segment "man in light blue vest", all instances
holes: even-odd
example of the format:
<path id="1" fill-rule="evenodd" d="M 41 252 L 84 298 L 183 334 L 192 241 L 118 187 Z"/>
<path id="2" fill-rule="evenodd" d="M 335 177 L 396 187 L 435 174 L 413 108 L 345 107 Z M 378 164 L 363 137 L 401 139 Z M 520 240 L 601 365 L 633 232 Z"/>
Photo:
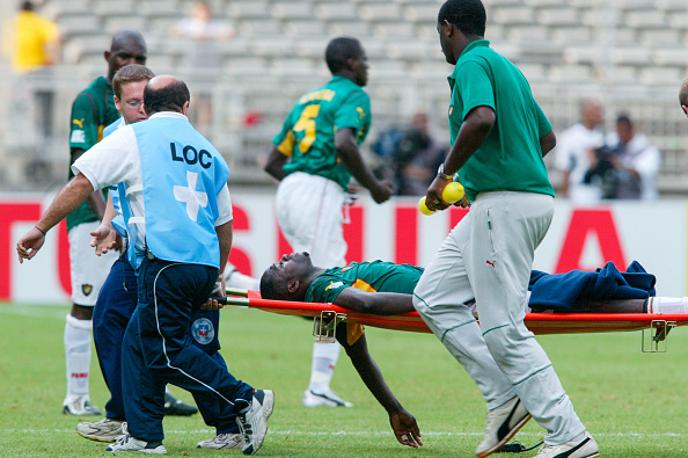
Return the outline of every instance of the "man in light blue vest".
<path id="1" fill-rule="evenodd" d="M 267 431 L 267 420 L 272 412 L 274 396 L 270 390 L 257 390 L 233 377 L 223 366 L 190 342 L 187 335 L 191 313 L 206 303 L 227 261 L 232 239 L 232 221 L 231 200 L 227 186 L 229 172 L 226 164 L 215 148 L 191 126 L 186 117 L 190 98 L 188 89 L 184 83 L 170 76 L 157 76 L 148 83 L 144 92 L 144 102 L 149 120 L 122 127 L 82 156 L 72 165 L 76 176 L 58 195 L 38 224 L 17 243 L 17 251 L 20 261 L 33 258 L 44 242 L 45 233 L 94 191 L 120 182 L 126 186 L 125 200 L 131 213 L 128 219 L 131 253 L 138 268 L 138 305 L 126 330 L 122 350 L 123 389 L 128 430 L 107 451 L 136 451 L 164 454 L 162 425 L 165 385 L 171 383 L 195 393 L 215 395 L 222 406 L 222 417 L 237 414 L 237 424 L 243 436 L 243 454 L 253 454 L 261 447 Z"/>

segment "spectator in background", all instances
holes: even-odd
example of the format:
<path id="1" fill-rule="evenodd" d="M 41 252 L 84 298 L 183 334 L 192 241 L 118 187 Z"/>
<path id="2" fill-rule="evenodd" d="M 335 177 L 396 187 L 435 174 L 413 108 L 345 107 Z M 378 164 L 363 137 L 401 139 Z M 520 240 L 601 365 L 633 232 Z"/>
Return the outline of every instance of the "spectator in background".
<path id="1" fill-rule="evenodd" d="M 214 19 L 211 8 L 206 1 L 197 1 L 194 5 L 191 17 L 182 20 L 172 28 L 171 32 L 174 37 L 183 38 L 191 40 L 190 46 L 186 48 L 188 54 L 185 58 L 189 75 L 199 82 L 196 86 L 205 88 L 204 92 L 194 94 L 195 112 L 192 116 L 194 123 L 200 131 L 207 132 L 212 116 L 212 90 L 222 70 L 222 64 L 221 43 L 226 42 L 234 37 L 234 30 L 232 26 L 224 21 Z"/>
<path id="2" fill-rule="evenodd" d="M 56 63 L 59 55 L 60 35 L 57 25 L 36 13 L 34 1 L 20 1 L 19 11 L 4 29 L 3 43 L 4 51 L 10 57 L 12 68 L 22 81 L 46 76 L 45 70 Z M 33 92 L 35 107 L 35 130 L 45 138 L 52 134 L 52 112 L 54 95 L 51 89 L 38 87 Z"/>
<path id="3" fill-rule="evenodd" d="M 394 183 L 395 195 L 405 195 L 420 196 L 424 194 L 435 175 L 439 164 L 443 161 L 446 149 L 437 144 L 430 133 L 428 117 L 426 113 L 420 112 L 413 115 L 410 127 L 403 129 L 393 126 L 381 132 L 372 146 L 372 150 L 380 159 L 381 165 L 373 170 L 378 178 L 391 179 Z M 387 171 L 392 170 L 391 176 Z"/>
<path id="4" fill-rule="evenodd" d="M 620 199 L 634 199 L 653 200 L 658 197 L 657 184 L 657 177 L 660 167 L 661 155 L 658 149 L 651 144 L 647 136 L 637 132 L 633 122 L 628 114 L 620 114 L 616 120 L 616 132 L 610 135 L 607 143 L 613 152 L 612 161 L 616 176 L 616 191 L 614 197 Z"/>
<path id="5" fill-rule="evenodd" d="M 581 121 L 561 133 L 555 155 L 555 168 L 562 173 L 561 187 L 560 191 L 575 202 L 582 203 L 590 203 L 599 200 L 600 193 L 598 188 L 588 183 L 584 183 L 585 176 L 591 165 L 591 160 L 594 155 L 594 150 L 604 145 L 604 134 L 603 130 L 604 112 L 601 103 L 595 100 L 584 100 L 581 105 Z"/>
<path id="6" fill-rule="evenodd" d="M 688 79 L 683 81 L 679 91 L 679 102 L 682 110 L 685 115 L 688 116 Z"/>
<path id="7" fill-rule="evenodd" d="M 406 131 L 400 141 L 394 155 L 395 179 L 397 186 L 397 195 L 404 195 L 419 196 L 423 195 L 434 178 L 438 167 L 443 162 L 446 149 L 437 144 L 430 133 L 427 113 L 420 113 L 414 115 L 410 126 Z"/>

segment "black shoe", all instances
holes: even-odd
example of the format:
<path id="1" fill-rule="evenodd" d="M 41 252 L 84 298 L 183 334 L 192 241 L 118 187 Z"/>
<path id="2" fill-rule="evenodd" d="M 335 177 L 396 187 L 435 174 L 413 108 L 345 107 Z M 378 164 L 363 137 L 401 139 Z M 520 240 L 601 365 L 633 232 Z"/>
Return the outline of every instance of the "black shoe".
<path id="1" fill-rule="evenodd" d="M 195 406 L 185 403 L 168 393 L 165 394 L 164 414 L 171 416 L 190 416 L 195 414 L 199 411 Z"/>

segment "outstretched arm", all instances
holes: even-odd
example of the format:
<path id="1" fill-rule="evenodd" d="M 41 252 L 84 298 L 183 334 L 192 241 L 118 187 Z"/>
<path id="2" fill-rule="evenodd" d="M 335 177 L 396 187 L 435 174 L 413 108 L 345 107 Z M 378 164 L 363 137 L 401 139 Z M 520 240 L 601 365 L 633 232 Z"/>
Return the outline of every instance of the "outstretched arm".
<path id="1" fill-rule="evenodd" d="M 347 325 L 343 323 L 337 326 L 336 334 L 337 340 L 344 348 L 359 375 L 369 390 L 388 413 L 391 425 L 396 438 L 401 444 L 416 448 L 423 445 L 420 431 L 415 419 L 410 413 L 405 410 L 386 383 L 380 370 L 368 352 L 365 335 L 361 336 L 355 343 L 349 346 L 347 338 Z"/>
<path id="2" fill-rule="evenodd" d="M 33 258 L 43 245 L 46 233 L 80 205 L 94 190 L 93 186 L 84 175 L 78 174 L 65 186 L 55 198 L 46 212 L 35 226 L 30 231 L 26 233 L 18 243 L 16 248 L 20 263 L 25 259 L 29 260 Z"/>
<path id="3" fill-rule="evenodd" d="M 379 315 L 396 315 L 412 311 L 414 309 L 412 303 L 412 296 L 408 294 L 383 292 L 367 292 L 351 287 L 346 287 L 333 302 L 336 304 L 358 312 Z"/>

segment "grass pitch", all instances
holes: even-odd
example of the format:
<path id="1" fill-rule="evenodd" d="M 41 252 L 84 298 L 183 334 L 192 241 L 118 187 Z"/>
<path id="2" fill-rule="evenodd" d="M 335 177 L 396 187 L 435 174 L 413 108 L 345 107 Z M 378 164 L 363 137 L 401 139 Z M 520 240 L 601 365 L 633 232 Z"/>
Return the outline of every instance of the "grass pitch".
<path id="1" fill-rule="evenodd" d="M 390 431 L 386 415 L 360 381 L 343 352 L 333 383 L 334 390 L 355 405 L 352 409 L 305 409 L 300 401 L 308 380 L 311 344 L 308 321 L 254 311 L 228 308 L 224 310 L 220 335 L 224 355 L 234 373 L 254 385 L 276 390 L 276 409 L 270 423 L 270 432 L 259 455 L 281 457 L 382 457 L 395 456 L 418 457 L 472 456 L 483 430 L 485 408 L 472 381 L 433 336 L 368 328 L 368 342 L 391 387 L 408 410 L 415 415 L 424 434 L 425 447 L 417 451 L 399 446 Z M 671 333 L 668 353 L 651 355 L 640 353 L 640 333 L 595 334 L 540 337 L 583 421 L 596 438 L 605 457 L 688 457 L 688 331 L 680 328 Z M 78 419 L 60 414 L 65 385 L 62 335 L 67 307 L 26 306 L 0 304 L 0 457 L 64 457 L 105 455 L 104 445 L 82 439 L 73 431 Z M 196 442 L 214 435 L 197 415 L 189 418 L 165 418 L 166 446 L 170 456 L 242 456 L 238 450 L 212 451 L 194 449 Z M 90 397 L 101 408 L 108 396 L 93 354 Z M 532 420 L 516 439 L 527 445 L 539 441 L 543 432 Z M 188 393 L 172 390 L 186 400 L 190 400 Z M 530 457 L 536 452 L 517 456 Z"/>

